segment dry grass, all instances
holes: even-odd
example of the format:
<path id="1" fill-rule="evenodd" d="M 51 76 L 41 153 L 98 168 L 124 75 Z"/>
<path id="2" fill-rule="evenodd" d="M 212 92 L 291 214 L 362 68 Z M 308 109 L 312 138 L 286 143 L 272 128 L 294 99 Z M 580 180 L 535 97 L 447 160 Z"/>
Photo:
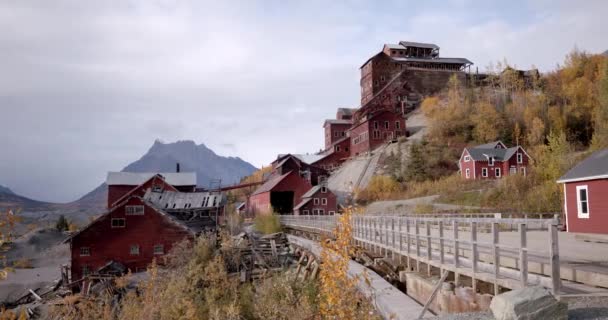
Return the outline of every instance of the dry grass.
<path id="1" fill-rule="evenodd" d="M 266 234 L 270 234 L 282 231 L 279 216 L 273 213 L 263 213 L 257 215 L 254 220 L 254 225 L 256 230 L 261 233 Z"/>
<path id="2" fill-rule="evenodd" d="M 31 260 L 26 258 L 22 258 L 13 262 L 13 267 L 17 269 L 29 269 L 33 268 L 33 266 Z"/>

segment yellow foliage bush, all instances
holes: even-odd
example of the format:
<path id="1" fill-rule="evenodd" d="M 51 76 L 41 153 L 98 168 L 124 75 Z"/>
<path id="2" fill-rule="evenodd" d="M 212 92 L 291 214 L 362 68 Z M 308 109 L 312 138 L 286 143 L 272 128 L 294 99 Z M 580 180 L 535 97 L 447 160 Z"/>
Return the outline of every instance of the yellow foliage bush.
<path id="1" fill-rule="evenodd" d="M 261 213 L 256 216 L 254 220 L 254 225 L 256 230 L 261 233 L 266 234 L 270 234 L 282 231 L 281 227 L 280 220 L 278 215 L 273 213 Z"/>
<path id="2" fill-rule="evenodd" d="M 372 177 L 367 187 L 364 189 L 356 193 L 356 198 L 358 201 L 365 202 L 382 200 L 386 200 L 398 195 L 401 190 L 401 185 L 393 178 L 390 176 L 378 175 Z"/>

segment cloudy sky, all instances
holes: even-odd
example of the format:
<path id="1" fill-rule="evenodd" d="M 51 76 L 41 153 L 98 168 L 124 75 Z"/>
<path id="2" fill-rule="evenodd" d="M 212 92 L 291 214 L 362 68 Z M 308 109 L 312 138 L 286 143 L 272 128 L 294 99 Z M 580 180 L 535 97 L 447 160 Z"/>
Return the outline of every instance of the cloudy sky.
<path id="1" fill-rule="evenodd" d="M 122 0 L 118 1 L 0 0 L 0 185 L 6 185 L 18 193 L 41 200 L 62 202 L 75 200 L 99 184 L 108 170 L 119 170 L 145 153 L 156 138 L 169 142 L 186 139 L 205 144 L 221 155 L 238 156 L 258 166 L 266 164 L 278 153 L 313 152 L 322 146 L 322 122 L 334 115 L 336 107 L 357 107 L 359 99 L 359 66 L 369 57 L 379 51 L 384 43 L 405 40 L 437 43 L 443 56 L 467 57 L 483 70 L 493 61 L 505 59 L 521 68 L 537 66 L 543 70 L 553 69 L 573 47 L 596 53 L 608 49 L 607 1 L 315 1 L 182 1 Z"/>

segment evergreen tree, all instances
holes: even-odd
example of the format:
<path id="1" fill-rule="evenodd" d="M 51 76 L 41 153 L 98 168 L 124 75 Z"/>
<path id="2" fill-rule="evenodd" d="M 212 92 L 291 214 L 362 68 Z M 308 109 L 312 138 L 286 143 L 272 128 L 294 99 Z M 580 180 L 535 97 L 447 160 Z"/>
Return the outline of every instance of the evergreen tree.
<path id="1" fill-rule="evenodd" d="M 69 224 L 67 220 L 64 215 L 61 215 L 57 221 L 56 224 L 56 229 L 59 231 L 65 231 L 69 230 Z"/>
<path id="2" fill-rule="evenodd" d="M 427 159 L 425 158 L 424 147 L 424 142 L 422 143 L 414 143 L 410 146 L 409 155 L 404 174 L 405 179 L 408 181 L 423 181 L 429 178 L 429 175 L 427 165 Z"/>

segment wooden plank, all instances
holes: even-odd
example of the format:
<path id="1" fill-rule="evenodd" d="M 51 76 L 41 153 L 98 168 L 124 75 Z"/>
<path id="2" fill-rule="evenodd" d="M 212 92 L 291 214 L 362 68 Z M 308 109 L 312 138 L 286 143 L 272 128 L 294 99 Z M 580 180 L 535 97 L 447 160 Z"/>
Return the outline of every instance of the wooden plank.
<path id="1" fill-rule="evenodd" d="M 444 253 L 445 255 L 444 242 L 444 234 L 443 221 L 439 221 L 439 239 L 440 259 L 440 264 L 443 266 L 443 264 L 445 264 Z M 442 266 L 441 270 L 443 270 L 443 268 Z"/>
<path id="2" fill-rule="evenodd" d="M 493 242 L 493 250 L 492 250 L 494 269 L 494 279 L 498 280 L 500 272 L 500 260 L 499 237 L 499 224 L 493 222 L 492 226 Z M 495 296 L 499 294 L 499 288 L 498 281 L 494 281 L 494 294 Z"/>
<path id="3" fill-rule="evenodd" d="M 411 243 L 410 224 L 410 220 L 408 219 L 406 219 L 406 229 L 407 235 L 406 233 L 407 245 L 407 265 L 408 271 L 412 271 L 411 262 Z"/>
<path id="4" fill-rule="evenodd" d="M 459 274 L 457 270 L 458 270 L 459 266 L 459 251 L 458 230 L 459 226 L 458 225 L 458 221 L 454 220 L 453 220 L 452 224 L 453 230 L 453 255 L 454 265 L 455 273 L 454 271 L 455 286 L 457 287 L 459 284 Z"/>
<path id="5" fill-rule="evenodd" d="M 552 292 L 554 296 L 559 296 L 561 288 L 560 265 L 559 253 L 558 236 L 557 224 L 552 224 L 549 228 L 550 238 L 550 252 L 549 252 L 551 268 Z"/>
<path id="6" fill-rule="evenodd" d="M 448 270 L 444 271 L 441 277 L 434 287 L 432 292 L 428 299 L 427 300 L 422 310 L 417 319 L 422 319 L 425 313 L 434 299 L 442 285 L 445 281 L 449 273 Z"/>
<path id="7" fill-rule="evenodd" d="M 398 217 L 398 225 L 399 243 L 399 264 L 401 265 L 403 262 L 403 246 L 402 227 L 402 221 L 401 217 Z"/>
<path id="8" fill-rule="evenodd" d="M 520 265 L 519 264 L 520 276 L 521 286 L 526 288 L 528 280 L 528 273 L 527 250 L 527 242 L 526 227 L 527 227 L 525 223 L 519 223 L 518 226 L 518 230 L 520 237 L 519 255 Z"/>
<path id="9" fill-rule="evenodd" d="M 476 291 L 477 287 L 477 283 L 476 279 L 475 274 L 478 273 L 478 258 L 477 233 L 477 222 L 471 222 L 471 248 L 472 256 L 471 254 L 472 269 L 472 273 L 473 275 L 472 280 L 472 284 L 473 292 L 478 292 Z"/>
<path id="10" fill-rule="evenodd" d="M 391 256 L 394 262 L 395 258 L 395 251 L 394 249 L 396 248 L 395 243 L 395 218 L 393 217 L 391 217 L 391 225 L 392 239 L 392 243 L 391 248 L 394 250 L 391 250 Z"/>

